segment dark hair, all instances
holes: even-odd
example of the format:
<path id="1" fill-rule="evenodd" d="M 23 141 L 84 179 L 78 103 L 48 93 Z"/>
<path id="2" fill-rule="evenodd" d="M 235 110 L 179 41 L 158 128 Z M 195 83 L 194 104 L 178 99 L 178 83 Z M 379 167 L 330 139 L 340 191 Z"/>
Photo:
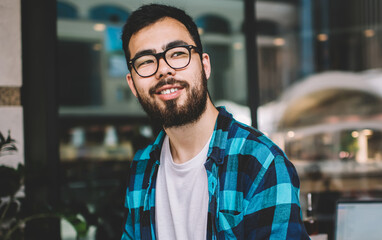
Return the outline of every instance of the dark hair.
<path id="1" fill-rule="evenodd" d="M 130 61 L 129 43 L 132 35 L 136 33 L 140 30 L 166 17 L 172 18 L 182 23 L 187 29 L 195 43 L 201 54 L 203 51 L 201 42 L 197 27 L 192 18 L 182 10 L 174 7 L 158 4 L 149 4 L 142 6 L 131 14 L 127 20 L 123 28 L 122 37 L 122 44 L 126 59 L 127 63 Z M 129 70 L 131 70 L 129 64 L 128 64 Z"/>

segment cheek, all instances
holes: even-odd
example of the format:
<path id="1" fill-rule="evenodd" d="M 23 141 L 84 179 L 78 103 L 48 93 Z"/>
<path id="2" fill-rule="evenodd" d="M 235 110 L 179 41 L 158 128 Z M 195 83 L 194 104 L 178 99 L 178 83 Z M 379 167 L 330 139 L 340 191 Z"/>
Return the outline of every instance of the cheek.
<path id="1" fill-rule="evenodd" d="M 145 89 L 140 86 L 137 86 L 136 84 L 136 90 L 139 95 L 146 95 L 146 92 L 148 91 L 143 90 Z"/>
<path id="2" fill-rule="evenodd" d="M 137 92 L 141 95 L 149 95 L 149 91 L 150 89 L 153 85 L 150 84 L 151 81 L 147 79 L 138 79 L 141 80 L 138 84 L 136 81 L 135 85 Z"/>
<path id="3" fill-rule="evenodd" d="M 186 68 L 182 71 L 183 70 L 179 71 L 178 69 L 179 76 L 177 76 L 181 79 L 184 79 L 188 81 L 192 81 L 194 83 L 190 83 L 195 85 L 197 81 L 199 80 L 201 73 L 203 70 L 201 63 L 197 60 L 193 61 L 191 61 L 187 68 Z"/>

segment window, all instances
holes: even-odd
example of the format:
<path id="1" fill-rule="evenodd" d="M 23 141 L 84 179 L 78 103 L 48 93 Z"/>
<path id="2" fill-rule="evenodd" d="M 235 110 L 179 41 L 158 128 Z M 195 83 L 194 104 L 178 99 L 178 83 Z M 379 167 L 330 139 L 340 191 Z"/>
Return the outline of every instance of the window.
<path id="1" fill-rule="evenodd" d="M 119 7 L 111 5 L 103 5 L 99 6 L 96 6 L 89 9 L 89 19 L 93 20 L 102 21 L 107 21 L 115 23 L 121 23 L 123 24 L 125 22 L 129 15 L 129 13 L 125 10 Z"/>
<path id="2" fill-rule="evenodd" d="M 302 1 L 257 1 L 257 9 L 263 8 L 264 11 L 258 11 L 258 37 L 260 88 L 259 128 L 265 132 L 282 147 L 296 167 L 301 180 L 301 202 L 305 208 L 307 192 L 313 193 L 313 206 L 319 222 L 319 231 L 332 237 L 335 202 L 342 198 L 382 198 L 382 147 L 381 143 L 382 125 L 382 71 L 381 67 L 382 55 L 381 47 L 382 35 L 382 12 L 375 9 L 381 9 L 382 1 L 358 1 L 328 0 L 316 1 L 304 0 Z"/>
<path id="3" fill-rule="evenodd" d="M 57 3 L 57 18 L 70 19 L 74 19 L 78 18 L 78 13 L 76 7 L 68 3 L 63 2 L 59 1 Z"/>

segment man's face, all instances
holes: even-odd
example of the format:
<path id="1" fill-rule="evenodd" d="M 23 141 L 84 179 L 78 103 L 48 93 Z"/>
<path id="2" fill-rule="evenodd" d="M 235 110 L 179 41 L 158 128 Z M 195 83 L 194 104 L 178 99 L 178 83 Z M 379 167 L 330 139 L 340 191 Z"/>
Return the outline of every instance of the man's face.
<path id="1" fill-rule="evenodd" d="M 180 126 L 194 122 L 199 119 L 206 107 L 207 95 L 207 80 L 210 74 L 210 66 L 208 54 L 203 54 L 201 61 L 199 54 L 195 50 L 191 50 L 191 60 L 187 67 L 180 69 L 173 69 L 161 58 L 159 61 L 158 71 L 152 76 L 148 77 L 141 77 L 133 70 L 127 77 L 128 84 L 134 94 L 139 100 L 143 108 L 154 122 L 161 124 L 165 128 Z M 175 19 L 169 18 L 165 18 L 140 30 L 131 37 L 129 44 L 129 50 L 132 58 L 143 52 L 157 53 L 162 52 L 172 46 L 181 45 L 195 45 L 195 44 L 185 26 Z"/>

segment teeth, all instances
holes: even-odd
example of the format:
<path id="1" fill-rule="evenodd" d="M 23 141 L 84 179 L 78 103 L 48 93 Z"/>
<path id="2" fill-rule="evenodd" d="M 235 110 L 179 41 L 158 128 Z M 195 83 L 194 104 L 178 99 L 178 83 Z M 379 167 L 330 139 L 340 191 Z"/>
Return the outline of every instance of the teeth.
<path id="1" fill-rule="evenodd" d="M 176 88 L 170 88 L 172 89 L 168 89 L 161 91 L 161 94 L 168 94 L 172 93 L 176 91 L 178 91 L 178 89 Z"/>

